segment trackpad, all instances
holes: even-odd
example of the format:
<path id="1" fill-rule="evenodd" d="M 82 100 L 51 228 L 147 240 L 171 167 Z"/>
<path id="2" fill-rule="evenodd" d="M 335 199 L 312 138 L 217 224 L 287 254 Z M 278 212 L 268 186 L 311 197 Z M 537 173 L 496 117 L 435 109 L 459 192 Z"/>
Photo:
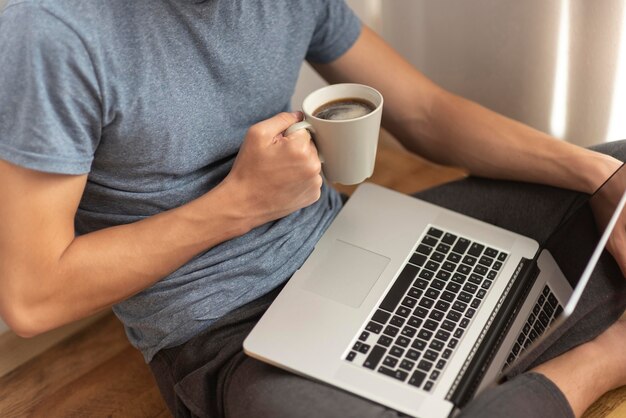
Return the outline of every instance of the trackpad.
<path id="1" fill-rule="evenodd" d="M 324 258 L 320 261 L 303 287 L 307 290 L 322 296 L 355 308 L 359 307 L 388 264 L 390 259 L 381 255 L 336 239 Z"/>

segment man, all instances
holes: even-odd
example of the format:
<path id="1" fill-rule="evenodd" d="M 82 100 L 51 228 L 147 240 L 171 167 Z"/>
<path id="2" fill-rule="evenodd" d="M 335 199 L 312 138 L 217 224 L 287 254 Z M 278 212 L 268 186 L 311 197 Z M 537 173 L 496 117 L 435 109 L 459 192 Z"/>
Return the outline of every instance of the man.
<path id="1" fill-rule="evenodd" d="M 316 149 L 305 130 L 285 137 L 281 133 L 302 116 L 286 112 L 302 59 L 307 59 L 328 82 L 359 82 L 379 89 L 386 101 L 383 125 L 410 150 L 440 163 L 466 167 L 475 176 L 538 183 L 588 194 L 600 185 L 625 159 L 622 143 L 609 149 L 617 158 L 564 143 L 454 96 L 433 84 L 358 21 L 342 1 L 161 0 L 157 1 L 27 0 L 10 2 L 0 21 L 0 46 L 5 64 L 0 75 L 0 232 L 0 315 L 19 335 L 32 336 L 111 306 L 124 323 L 130 341 L 145 354 L 171 410 L 178 415 L 281 416 L 394 416 L 395 412 L 345 393 L 278 370 L 242 356 L 240 341 L 282 285 L 302 263 L 342 205 L 338 194 L 322 181 Z M 626 367 L 618 349 L 626 339 L 625 326 L 619 322 L 591 342 L 581 345 L 484 395 L 469 405 L 466 414 L 499 414 L 504 402 L 521 402 L 547 414 L 578 415 L 602 392 L 625 383 Z M 455 190 L 478 190 L 480 200 L 495 189 L 494 210 L 517 194 L 536 195 L 548 212 L 559 192 L 551 187 L 473 180 L 420 195 L 472 214 L 471 198 L 457 199 Z M 575 335 L 554 348 L 552 357 L 601 333 L 624 310 L 624 298 L 617 298 L 595 317 L 585 336 Z M 622 270 L 626 272 L 626 221 L 623 216 L 609 247 Z M 613 276 L 600 279 L 602 295 L 624 293 L 624 284 Z M 595 382 L 574 384 L 566 377 L 573 368 L 580 374 L 602 375 Z"/>

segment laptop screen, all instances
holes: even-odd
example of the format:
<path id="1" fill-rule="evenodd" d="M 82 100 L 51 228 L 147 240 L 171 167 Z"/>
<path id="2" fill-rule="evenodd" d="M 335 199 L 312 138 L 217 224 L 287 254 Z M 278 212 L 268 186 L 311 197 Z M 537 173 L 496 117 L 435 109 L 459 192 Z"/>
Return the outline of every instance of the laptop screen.
<path id="1" fill-rule="evenodd" d="M 565 310 L 571 312 L 591 275 L 598 258 L 611 258 L 611 254 L 602 250 L 605 246 L 607 237 L 607 227 L 612 230 L 619 214 L 614 213 L 618 210 L 622 213 L 625 199 L 617 200 L 624 196 L 626 189 L 626 166 L 624 163 L 592 196 L 581 195 L 571 203 L 559 225 L 541 247 L 548 250 L 575 291 Z M 603 273 L 619 277 L 623 276 L 616 262 L 604 263 L 611 270 Z"/>

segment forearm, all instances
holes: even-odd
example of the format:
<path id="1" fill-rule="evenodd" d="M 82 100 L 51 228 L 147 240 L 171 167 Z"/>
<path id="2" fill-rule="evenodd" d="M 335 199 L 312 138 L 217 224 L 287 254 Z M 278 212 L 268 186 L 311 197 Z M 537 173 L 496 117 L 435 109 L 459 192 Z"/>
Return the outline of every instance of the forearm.
<path id="1" fill-rule="evenodd" d="M 613 172 L 619 167 L 620 163 L 612 158 L 553 138 L 541 132 L 491 111 L 477 104 L 440 90 L 433 97 L 427 118 L 420 120 L 408 118 L 398 124 L 394 132 L 407 148 L 439 163 L 466 168 L 474 175 L 539 183 L 591 193 Z"/>
<path id="2" fill-rule="evenodd" d="M 207 194 L 187 204 L 134 223 L 105 229 L 74 238 L 65 248 L 60 257 L 54 257 L 36 265 L 22 263 L 19 280 L 13 280 L 16 297 L 21 299 L 20 311 L 25 313 L 29 320 L 22 327 L 25 335 L 38 333 L 89 315 L 141 291 L 180 267 L 196 255 L 224 241 L 244 233 L 250 229 L 252 220 L 239 213 L 243 206 L 235 194 L 219 186 Z M 53 246 L 64 246 L 61 242 L 49 242 Z"/>

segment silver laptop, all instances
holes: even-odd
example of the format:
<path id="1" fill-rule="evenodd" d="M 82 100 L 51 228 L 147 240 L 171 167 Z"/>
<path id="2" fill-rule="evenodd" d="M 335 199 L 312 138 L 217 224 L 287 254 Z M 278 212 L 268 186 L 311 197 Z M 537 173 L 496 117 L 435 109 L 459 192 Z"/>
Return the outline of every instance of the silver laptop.
<path id="1" fill-rule="evenodd" d="M 447 417 L 486 387 L 498 380 L 571 315 L 589 279 L 626 200 L 626 193 L 611 211 L 613 215 L 594 243 L 576 243 L 572 225 L 591 220 L 590 206 L 605 188 L 625 183 L 626 169 L 623 165 L 591 198 L 573 202 L 549 240 L 541 245 L 526 237 L 376 185 L 363 184 L 353 194 L 302 267 L 295 273 L 244 342 L 244 350 L 250 356 L 298 374 L 322 381 L 407 414 L 419 417 Z M 585 252 L 577 266 L 559 264 L 560 253 L 571 251 L 568 245 Z"/>

